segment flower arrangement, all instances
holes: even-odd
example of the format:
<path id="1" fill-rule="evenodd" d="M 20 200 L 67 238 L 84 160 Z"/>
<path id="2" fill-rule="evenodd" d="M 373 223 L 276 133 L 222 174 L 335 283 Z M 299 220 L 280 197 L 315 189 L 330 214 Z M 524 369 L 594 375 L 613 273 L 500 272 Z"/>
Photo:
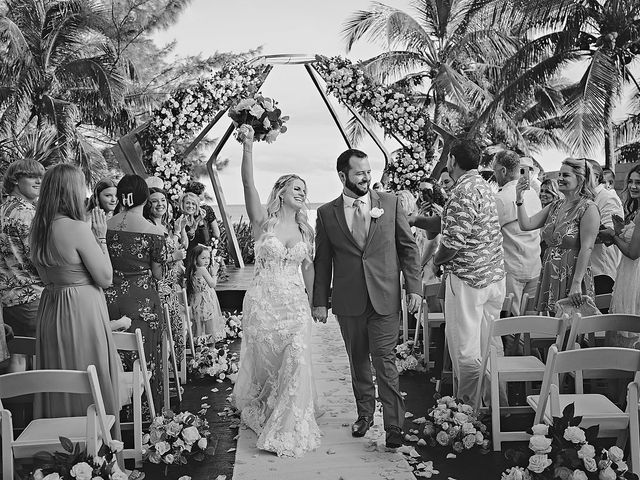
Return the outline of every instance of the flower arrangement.
<path id="1" fill-rule="evenodd" d="M 386 167 L 390 179 L 389 185 L 392 190 L 409 190 L 417 194 L 420 182 L 429 176 L 433 167 L 433 146 L 436 137 L 431 127 L 427 106 L 413 101 L 409 91 L 394 86 L 378 84 L 365 74 L 364 70 L 360 66 L 340 57 L 332 57 L 316 56 L 315 68 L 327 84 L 327 92 L 333 94 L 340 102 L 357 110 L 366 112 L 382 127 L 386 135 L 406 140 L 406 144 Z"/>
<path id="2" fill-rule="evenodd" d="M 282 112 L 277 106 L 277 102 L 272 99 L 264 97 L 259 93 L 250 98 L 245 98 L 241 100 L 229 110 L 228 114 L 237 128 L 236 133 L 236 137 L 238 141 L 242 141 L 238 127 L 245 125 L 250 125 L 254 130 L 254 141 L 260 141 L 264 140 L 268 143 L 273 143 L 279 134 L 287 132 L 287 127 L 283 124 L 290 118 L 287 116 L 281 116 Z"/>
<path id="3" fill-rule="evenodd" d="M 235 311 L 233 312 L 223 312 L 223 316 L 225 317 L 225 327 L 227 339 L 232 340 L 243 337 L 242 328 L 242 314 Z"/>
<path id="4" fill-rule="evenodd" d="M 191 374 L 200 378 L 210 377 L 221 382 L 228 378 L 233 379 L 233 375 L 237 374 L 238 370 L 238 364 L 235 358 L 235 354 L 230 356 L 228 348 L 225 344 L 223 347 L 217 348 L 211 344 L 212 341 L 211 336 L 204 336 L 196 338 L 196 352 L 195 357 L 191 359 L 188 365 L 188 369 Z"/>
<path id="5" fill-rule="evenodd" d="M 79 444 L 74 444 L 66 437 L 58 437 L 65 452 L 40 452 L 35 455 L 34 462 L 39 467 L 29 476 L 29 480 L 90 480 L 98 478 L 105 480 L 140 480 L 145 477 L 144 473 L 135 470 L 128 474 L 124 473 L 117 464 L 115 455 L 123 449 L 123 443 L 113 439 L 109 445 L 102 445 L 96 456 L 92 457 L 87 454 L 86 450 L 81 450 Z"/>
<path id="6" fill-rule="evenodd" d="M 213 119 L 218 111 L 228 108 L 237 103 L 240 98 L 249 97 L 256 93 L 263 81 L 269 67 L 265 65 L 250 65 L 240 62 L 226 64 L 209 78 L 198 81 L 194 86 L 176 91 L 159 107 L 153 112 L 150 126 L 137 135 L 143 151 L 143 160 L 149 173 L 163 180 L 165 188 L 173 200 L 177 200 L 184 191 L 186 184 L 190 179 L 192 165 L 184 161 L 175 148 L 176 143 L 190 139 L 209 122 Z"/>
<path id="7" fill-rule="evenodd" d="M 419 362 L 415 351 L 418 346 L 415 346 L 413 340 L 409 340 L 400 344 L 395 347 L 396 359 L 396 366 L 400 374 L 406 371 L 418 370 Z"/>
<path id="8" fill-rule="evenodd" d="M 476 448 L 480 449 L 484 452 L 489 450 L 488 429 L 478 418 L 477 414 L 472 407 L 450 396 L 438 398 L 436 405 L 428 413 L 428 419 L 425 423 L 423 433 L 428 444 L 433 447 L 439 445 L 443 447 L 448 447 L 456 454 Z"/>
<path id="9" fill-rule="evenodd" d="M 210 434 L 208 422 L 204 417 L 186 411 L 176 414 L 169 410 L 164 410 L 161 416 L 156 417 L 151 423 L 149 433 L 143 434 L 143 445 L 142 450 L 143 460 L 156 464 L 165 464 L 165 474 L 169 466 L 186 465 L 190 459 L 200 461 L 204 460 Z"/>
<path id="10" fill-rule="evenodd" d="M 599 426 L 595 425 L 585 429 L 579 427 L 583 417 L 574 416 L 575 408 L 573 403 L 564 408 L 562 417 L 553 417 L 553 425 L 538 424 L 532 427 L 532 432 L 527 451 L 510 450 L 505 454 L 515 465 L 506 470 L 501 476 L 501 480 L 551 480 L 555 479 L 572 480 L 597 480 L 638 479 L 638 476 L 630 472 L 624 458 L 624 452 L 614 445 L 608 449 L 596 448 Z"/>

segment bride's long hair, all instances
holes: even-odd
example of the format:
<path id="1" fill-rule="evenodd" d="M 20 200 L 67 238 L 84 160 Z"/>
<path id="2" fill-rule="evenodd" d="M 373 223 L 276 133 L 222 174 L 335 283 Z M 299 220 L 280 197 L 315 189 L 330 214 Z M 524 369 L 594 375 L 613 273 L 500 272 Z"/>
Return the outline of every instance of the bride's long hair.
<path id="1" fill-rule="evenodd" d="M 267 211 L 267 218 L 262 226 L 263 232 L 267 235 L 272 235 L 276 224 L 280 221 L 281 211 L 283 203 L 282 197 L 285 191 L 295 180 L 299 180 L 304 184 L 306 190 L 306 182 L 300 177 L 294 174 L 282 175 L 277 181 L 276 181 L 268 198 L 266 209 Z M 312 252 L 314 236 L 314 231 L 308 222 L 307 209 L 306 204 L 295 214 L 295 219 L 297 223 L 303 239 L 310 252 Z"/>

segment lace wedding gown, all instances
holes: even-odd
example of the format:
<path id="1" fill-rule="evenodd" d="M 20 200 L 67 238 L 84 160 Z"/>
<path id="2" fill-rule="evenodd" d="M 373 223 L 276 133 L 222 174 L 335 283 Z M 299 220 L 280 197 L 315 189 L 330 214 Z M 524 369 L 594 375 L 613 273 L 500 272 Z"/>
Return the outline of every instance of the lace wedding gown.
<path id="1" fill-rule="evenodd" d="M 239 372 L 234 392 L 236 406 L 241 412 L 242 421 L 258 434 L 257 447 L 280 455 L 298 457 L 320 445 L 321 433 L 316 421 L 317 399 L 311 361 L 311 313 L 300 270 L 301 263 L 310 254 L 305 243 L 300 242 L 290 248 L 284 246 L 276 236 L 268 236 L 256 244 L 255 277 L 246 293 L 243 305 L 243 336 L 240 358 Z"/>

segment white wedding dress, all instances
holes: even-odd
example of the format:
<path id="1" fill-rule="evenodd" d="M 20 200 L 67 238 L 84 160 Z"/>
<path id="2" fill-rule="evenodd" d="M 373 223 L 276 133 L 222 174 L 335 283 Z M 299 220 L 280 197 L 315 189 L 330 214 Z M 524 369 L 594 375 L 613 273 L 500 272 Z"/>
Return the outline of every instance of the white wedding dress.
<path id="1" fill-rule="evenodd" d="M 238 378 L 234 390 L 235 405 L 241 412 L 241 420 L 257 434 L 257 447 L 280 455 L 298 457 L 320 445 L 321 433 L 316 421 L 317 399 L 311 361 L 311 339 L 312 317 L 300 269 L 301 263 L 310 253 L 305 243 L 300 242 L 288 249 L 276 236 L 266 236 L 255 244 L 255 276 L 245 295 L 243 306 L 243 331 Z"/>

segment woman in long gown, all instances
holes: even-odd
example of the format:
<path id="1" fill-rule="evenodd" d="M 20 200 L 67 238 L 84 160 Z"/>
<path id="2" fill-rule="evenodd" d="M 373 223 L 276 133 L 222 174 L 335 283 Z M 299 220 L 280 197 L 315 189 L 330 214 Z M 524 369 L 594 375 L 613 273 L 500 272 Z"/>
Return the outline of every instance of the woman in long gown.
<path id="1" fill-rule="evenodd" d="M 556 302 L 568 298 L 574 308 L 579 308 L 583 303 L 583 294 L 595 299 L 593 278 L 590 265 L 590 257 L 598 231 L 600 217 L 597 207 L 593 201 L 593 184 L 586 160 L 567 158 L 562 162 L 558 182 L 560 191 L 564 194 L 564 198 L 556 200 L 529 218 L 523 206 L 523 192 L 530 187 L 528 177 L 522 176 L 516 186 L 516 202 L 519 225 L 522 230 L 532 230 L 541 228 L 541 236 L 547 247 L 544 255 L 537 295 L 536 310 L 556 314 Z"/>
<path id="2" fill-rule="evenodd" d="M 640 315 L 640 257 L 640 216 L 638 212 L 640 208 L 640 165 L 636 165 L 629 173 L 627 179 L 625 208 L 626 216 L 624 223 L 614 216 L 614 230 L 608 229 L 600 232 L 600 237 L 607 243 L 611 243 L 617 246 L 623 254 L 618 270 L 613 290 L 611 303 L 609 311 L 613 313 Z M 640 335 L 629 332 L 606 332 L 606 345 L 636 348 L 640 348 Z"/>
<path id="3" fill-rule="evenodd" d="M 40 302 L 36 342 L 37 369 L 55 369 L 86 370 L 89 365 L 95 365 L 107 414 L 115 415 L 116 419 L 112 434 L 116 438 L 120 438 L 118 415 L 120 409 L 119 392 L 119 373 L 122 368 L 111 334 L 107 307 L 102 289 L 108 287 L 112 280 L 112 268 L 105 242 L 106 222 L 104 211 L 97 209 L 92 210 L 92 227 L 85 221 L 84 176 L 78 168 L 68 164 L 60 164 L 50 169 L 43 177 L 40 197 L 32 227 L 31 244 L 32 259 L 45 285 Z M 90 396 L 54 393 L 36 397 L 36 415 L 48 417 L 83 416 L 92 401 Z"/>
<path id="4" fill-rule="evenodd" d="M 156 281 L 162 279 L 162 267 L 165 260 L 165 239 L 162 230 L 143 217 L 143 208 L 149 197 L 149 190 L 144 180 L 136 175 L 125 175 L 118 184 L 117 189 L 118 200 L 123 209 L 107 222 L 106 240 L 113 267 L 113 285 L 105 292 L 110 318 L 117 319 L 126 316 L 132 319 L 130 333 L 140 328 L 143 336 L 145 352 L 151 376 L 151 388 L 156 410 L 162 410 L 162 366 L 161 343 L 163 316 L 162 308 Z"/>
<path id="5" fill-rule="evenodd" d="M 257 448 L 285 456 L 298 457 L 320 445 L 321 432 L 316 422 L 317 397 L 313 375 L 310 350 L 312 321 L 310 303 L 313 290 L 312 230 L 307 221 L 305 211 L 306 183 L 296 175 L 286 175 L 278 179 L 272 190 L 266 209 L 262 206 L 253 180 L 252 149 L 254 130 L 244 124 L 240 129 L 243 143 L 242 176 L 246 206 L 255 238 L 256 265 L 255 276 L 246 293 L 243 305 L 243 336 L 238 377 L 234 390 L 235 404 L 241 412 L 242 421 L 258 434 Z"/>

